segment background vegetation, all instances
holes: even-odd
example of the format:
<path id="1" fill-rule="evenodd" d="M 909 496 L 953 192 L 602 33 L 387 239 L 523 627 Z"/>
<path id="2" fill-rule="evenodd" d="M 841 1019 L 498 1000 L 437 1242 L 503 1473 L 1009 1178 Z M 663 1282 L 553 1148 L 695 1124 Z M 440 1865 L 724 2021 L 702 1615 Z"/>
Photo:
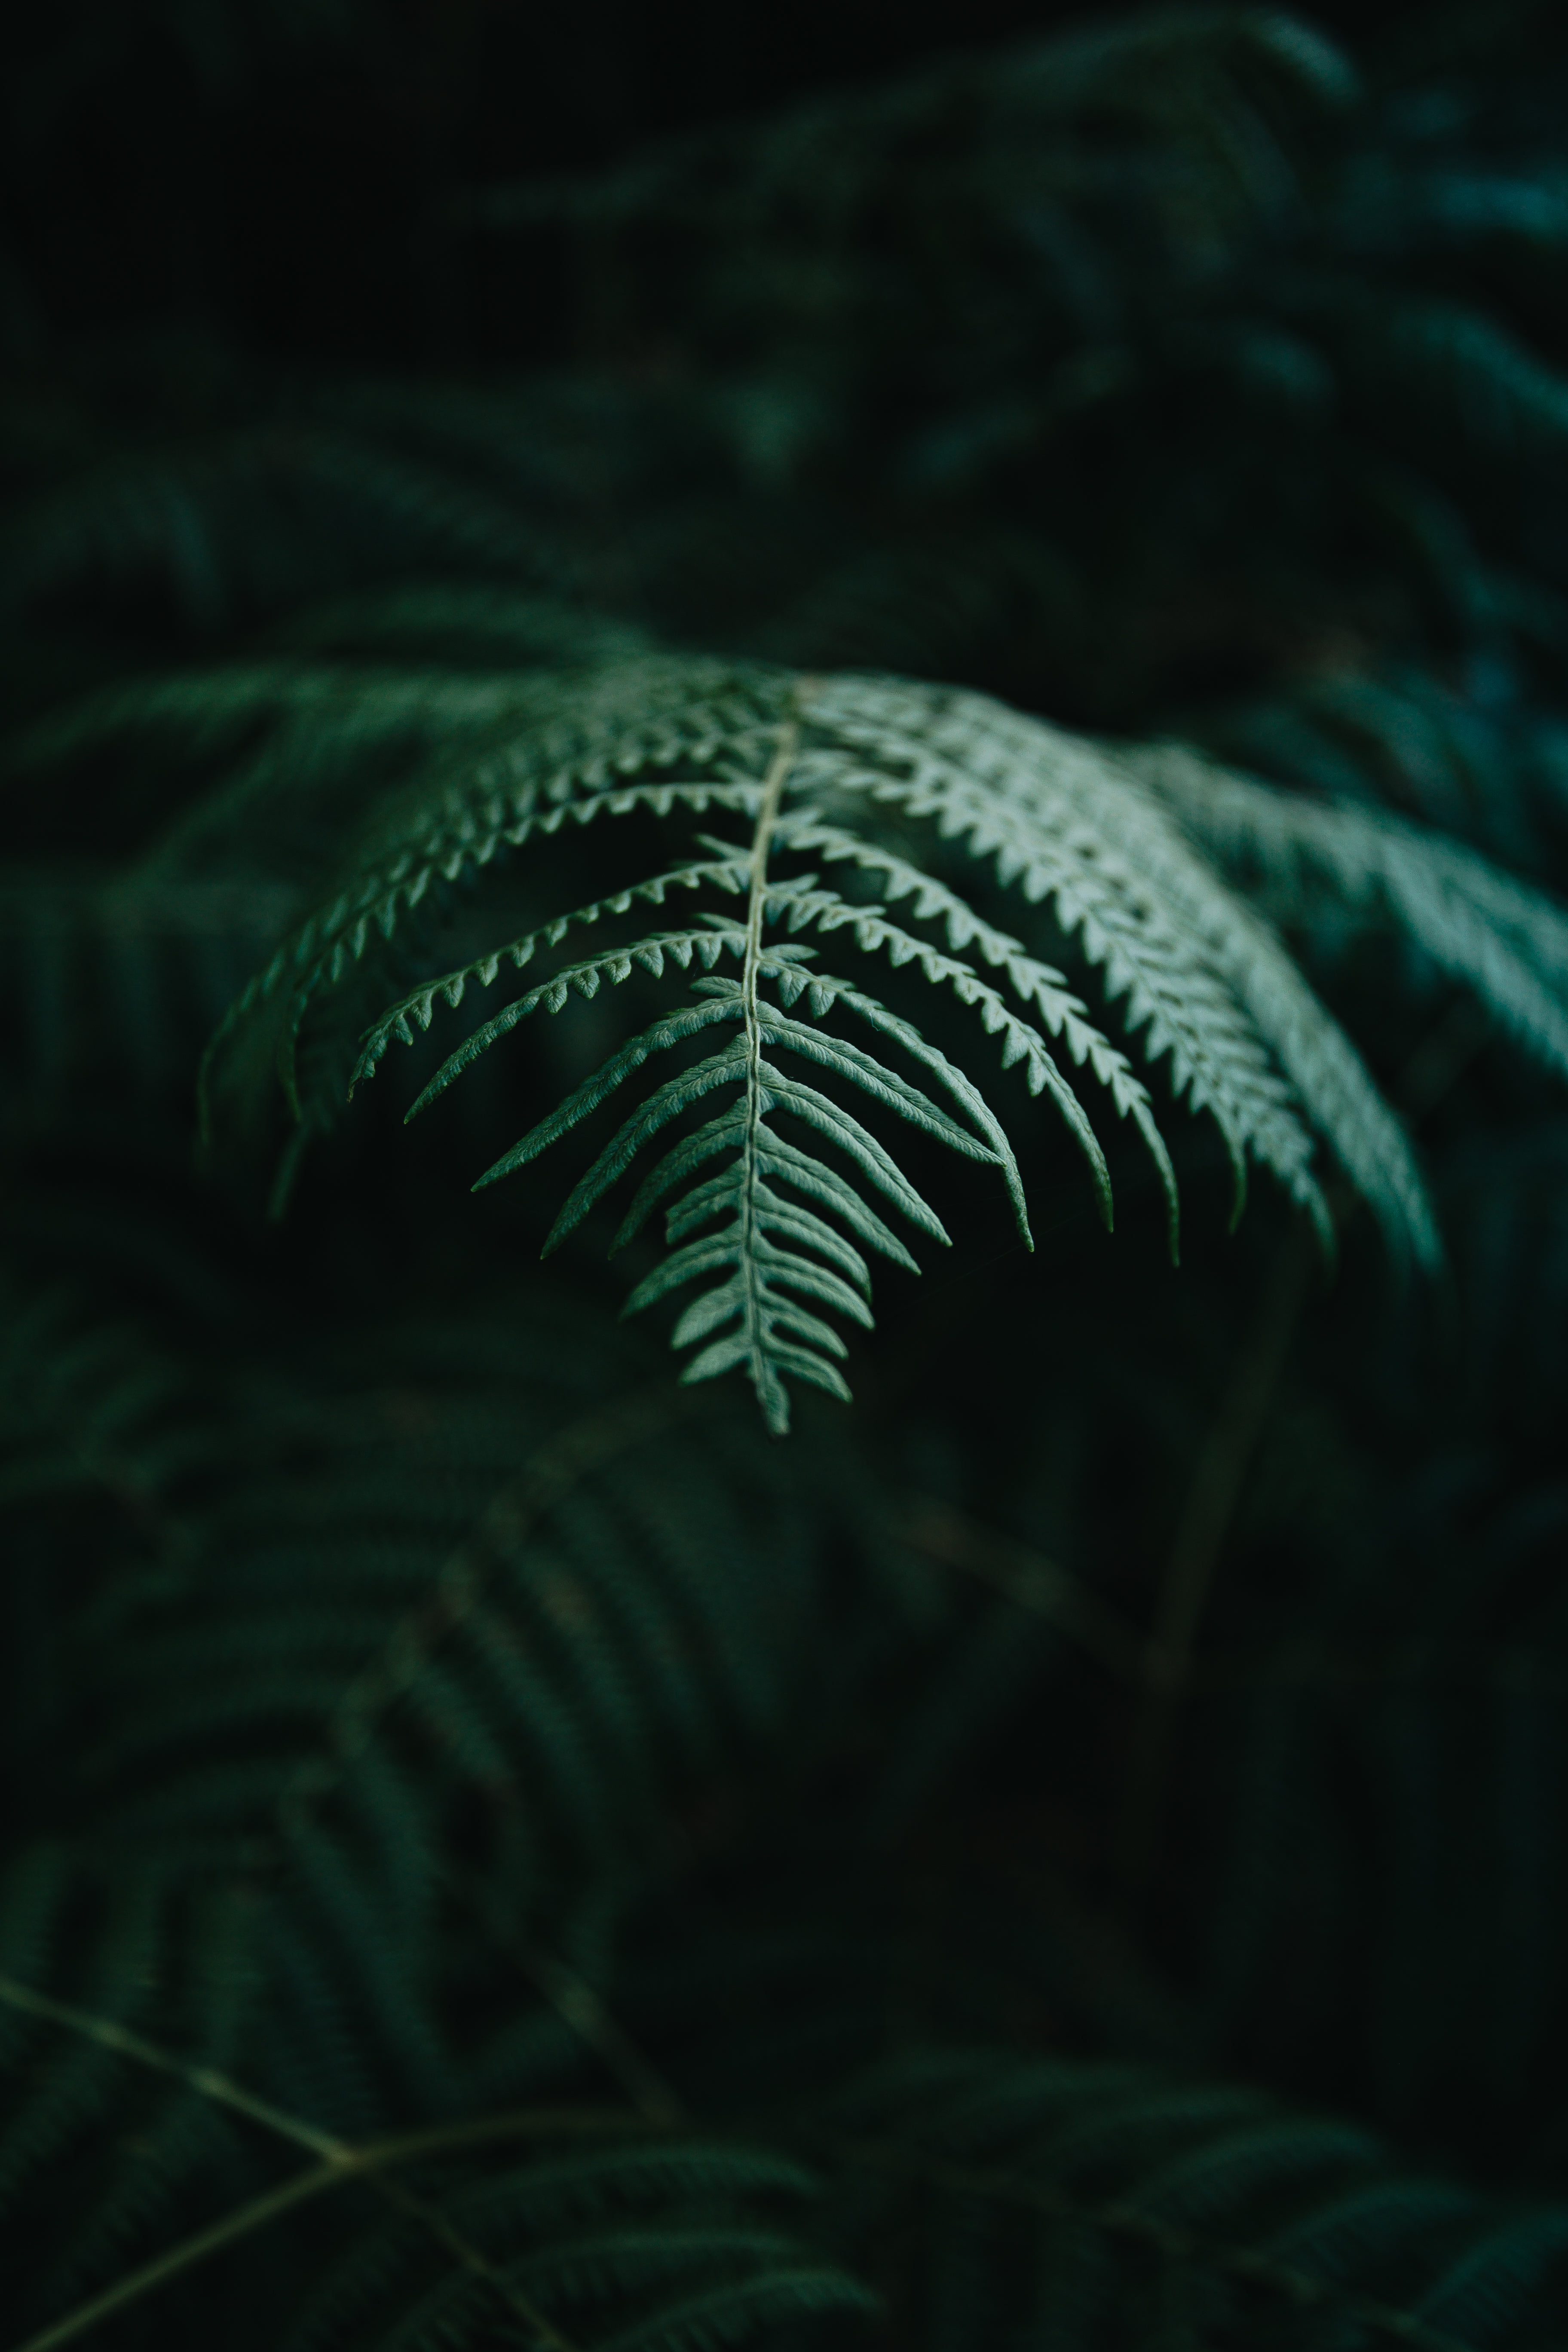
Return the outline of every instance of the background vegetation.
<path id="1" fill-rule="evenodd" d="M 1568 45 L 1552 9 L 1036 12 L 674 9 L 310 0 L 58 0 L 7 31 L 4 243 L 4 703 L 0 1705 L 0 2345 L 306 2347 L 1229 2344 L 1547 2346 L 1568 2326 L 1568 1730 L 1564 972 L 1546 947 L 1527 1003 L 1506 921 L 1434 885 L 1417 938 L 1373 925 L 1371 852 L 1330 890 L 1210 813 L 1206 847 L 1276 922 L 1415 1139 L 1446 1255 L 1412 1276 L 1329 1170 L 1338 1269 L 1267 1175 L 1233 1235 L 1224 1142 L 1147 1066 L 1185 1203 L 1179 1272 L 1147 1156 L 1103 1132 L 1120 1212 L 1111 1241 L 1060 1128 L 1026 1105 L 1014 1129 L 1037 1244 L 1026 1256 L 987 1170 L 931 1169 L 954 1246 L 919 1280 L 890 1267 L 850 1355 L 854 1407 L 806 1392 L 777 1443 L 738 1383 L 683 1389 L 590 1234 L 535 1265 L 559 1188 L 468 1184 L 619 1036 L 598 998 L 492 1055 L 405 1137 L 396 1066 L 326 1134 L 354 1024 L 470 948 L 462 877 L 347 1032 L 303 1032 L 304 1155 L 271 1100 L 196 1151 L 195 1072 L 226 1007 L 341 872 L 345 842 L 532 728 L 562 674 L 634 677 L 650 655 L 951 681 L 1110 743 L 1182 741 L 1340 815 L 1428 828 L 1559 900 L 1568 887 Z M 628 878 L 587 827 L 558 845 L 552 912 Z M 1030 934 L 1114 1032 L 1117 1009 L 1064 921 Z"/>

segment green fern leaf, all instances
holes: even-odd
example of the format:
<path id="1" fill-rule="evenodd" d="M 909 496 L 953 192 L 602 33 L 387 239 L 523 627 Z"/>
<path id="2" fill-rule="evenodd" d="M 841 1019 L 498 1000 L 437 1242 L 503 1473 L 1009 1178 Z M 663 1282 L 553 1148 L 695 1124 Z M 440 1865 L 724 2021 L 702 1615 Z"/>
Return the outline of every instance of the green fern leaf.
<path id="1" fill-rule="evenodd" d="M 1445 971 L 1472 986 L 1491 1013 L 1530 1052 L 1568 1075 L 1568 1017 L 1561 992 L 1568 978 L 1568 912 L 1538 891 L 1520 884 L 1458 844 L 1433 837 L 1401 819 L 1363 808 L 1331 806 L 1250 781 L 1173 744 L 1134 754 L 1138 770 L 1196 843 L 1263 897 L 1283 922 L 1300 922 L 1331 907 L 1399 924 Z"/>
<path id="2" fill-rule="evenodd" d="M 698 968 L 694 1003 L 643 1026 L 482 1175 L 490 1183 L 566 1137 L 658 1055 L 679 1053 L 710 1027 L 735 1024 L 734 1043 L 681 1067 L 644 1098 L 571 1191 L 545 1244 L 554 1247 L 663 1132 L 732 1086 L 742 1107 L 675 1136 L 624 1215 L 616 1247 L 641 1230 L 656 1202 L 679 1218 L 680 1191 L 710 1161 L 732 1152 L 746 1172 L 740 1195 L 725 1195 L 733 1264 L 679 1224 L 679 1266 L 725 1275 L 686 1330 L 706 1340 L 691 1375 L 745 1362 L 782 1427 L 779 1370 L 763 1370 L 770 1330 L 838 1393 L 837 1350 L 800 1323 L 808 1283 L 819 1306 L 844 1308 L 822 1268 L 863 1300 L 857 1240 L 905 1265 L 910 1255 L 860 1192 L 879 1193 L 934 1239 L 942 1224 L 864 1121 L 777 1064 L 804 1057 L 831 1084 L 1003 1174 L 1021 1234 L 1029 1232 L 1015 1149 L 967 1067 L 854 982 L 819 969 L 804 934 L 819 934 L 971 1009 L 1033 1093 L 1049 1097 L 1087 1161 L 1109 1225 L 1110 1176 L 1084 1102 L 1047 1039 L 1137 1128 L 1161 1177 L 1174 1254 L 1177 1206 L 1173 1171 L 1147 1087 L 1057 971 L 935 869 L 955 860 L 1053 912 L 1102 977 L 1145 1061 L 1168 1060 L 1173 1090 L 1213 1118 L 1230 1153 L 1238 1214 L 1250 1159 L 1267 1164 L 1331 1242 L 1311 1130 L 1319 1129 L 1400 1250 L 1431 1265 L 1438 1248 L 1421 1180 L 1397 1120 L 1260 914 L 1221 879 L 1201 852 L 1268 829 L 1248 786 L 1163 753 L 1110 752 L 970 694 L 861 677 L 805 678 L 668 656 L 521 681 L 499 737 L 461 742 L 367 833 L 342 890 L 300 927 L 236 1006 L 209 1064 L 215 1088 L 275 1060 L 290 1089 L 304 1025 L 429 896 L 566 824 L 671 817 L 721 805 L 752 817 L 750 845 L 703 834 L 696 856 L 504 938 L 395 999 L 364 1031 L 350 1085 L 509 965 L 521 969 L 577 928 L 616 934 L 475 1025 L 419 1093 L 416 1112 L 531 1015 L 626 982 Z M 1568 926 L 1540 900 L 1459 852 L 1385 829 L 1292 802 L 1276 824 L 1275 859 L 1339 872 L 1342 887 L 1428 940 L 1502 1003 L 1538 1050 L 1568 1069 Z M 625 917 L 706 883 L 747 903 L 678 929 L 627 934 Z M 847 898 L 799 866 L 806 859 L 856 869 L 910 914 Z M 935 837 L 936 856 L 919 864 L 884 837 L 888 813 Z M 805 1193 L 837 1241 L 784 1215 L 770 1181 Z M 889 1064 L 889 1046 L 934 1077 L 950 1111 Z M 778 1306 L 781 1270 L 758 1255 L 762 1240 L 795 1265 L 795 1306 Z M 717 1335 L 720 1294 L 752 1339 Z M 813 1129 L 811 1150 L 781 1143 L 779 1118 Z M 876 1034 L 871 1049 L 843 1037 L 838 1013 Z M 675 1276 L 637 1290 L 645 1306 L 680 1286 Z M 826 1140 L 848 1162 L 836 1173 L 817 1155 Z"/>
<path id="3" fill-rule="evenodd" d="M 1291 2343 L 1404 2342 L 1435 2352 L 1550 2340 L 1568 2305 L 1568 2216 L 1560 2205 L 1525 2204 L 1397 2170 L 1371 2132 L 1337 2118 L 1296 2114 L 1244 2087 L 1177 2082 L 1131 2067 L 933 2053 L 836 2104 L 826 2138 L 847 2173 L 879 2184 L 856 2250 L 864 2261 L 890 2230 L 920 2248 L 910 2306 L 921 2315 L 915 2341 L 942 2341 L 938 2318 L 958 2282 L 969 2326 L 1001 2337 L 1045 2305 L 1056 2313 L 1060 2341 L 1074 2344 L 1173 2328 L 1198 2340 L 1289 2331 Z"/>

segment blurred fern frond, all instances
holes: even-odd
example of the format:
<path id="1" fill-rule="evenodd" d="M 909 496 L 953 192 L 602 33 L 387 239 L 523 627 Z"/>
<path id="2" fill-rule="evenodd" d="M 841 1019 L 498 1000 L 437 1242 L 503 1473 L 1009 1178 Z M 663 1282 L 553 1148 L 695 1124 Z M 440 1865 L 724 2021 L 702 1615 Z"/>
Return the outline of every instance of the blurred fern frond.
<path id="1" fill-rule="evenodd" d="M 759 1762 L 885 1646 L 902 1604 L 884 1580 L 858 1605 L 853 1495 L 825 1459 L 811 1496 L 786 1488 L 752 1433 L 647 1389 L 605 1400 L 605 1378 L 624 1354 L 611 1333 L 552 1332 L 538 1310 L 517 1337 L 461 1324 L 348 1344 L 338 1366 L 254 1363 L 248 1382 L 148 1381 L 132 1340 L 34 1307 L 11 1318 L 29 1383 L 10 1416 L 62 1424 L 55 1458 L 19 1427 L 0 1494 L 10 1533 L 8 1599 L 47 1616 L 54 1690 L 24 1692 L 4 1762 L 17 1830 L 0 1891 L 0 1998 L 8 2087 L 0 2133 L 0 2238 L 27 2258 L 39 2317 L 101 2290 L 213 2199 L 266 2198 L 268 2165 L 240 2110 L 203 2095 L 203 2069 L 242 2077 L 256 2097 L 329 2135 L 384 2138 L 407 2114 L 450 2120 L 601 2069 L 657 2114 L 669 2111 L 655 2074 L 624 2052 L 593 1990 L 625 1901 L 679 1849 L 680 1809 L 718 1776 Z M 720 2191 L 687 2233 L 674 2211 L 664 2273 L 654 2230 L 560 2235 L 562 2293 L 654 2294 L 661 2274 L 736 2317 L 830 2292 L 763 2232 L 749 2240 Z M 570 2215 L 567 2169 L 462 2177 L 454 2202 L 483 2209 L 477 2239 L 510 2249 L 535 2193 Z M 342 2291 L 370 2301 L 405 2255 L 376 2242 Z M 183 2051 L 184 2073 L 139 2065 L 126 2038 Z M 425 2284 L 457 2311 L 475 2284 L 437 2266 Z M 639 2177 L 700 2181 L 674 2154 Z M 835 1677 L 814 1663 L 830 1627 L 840 1654 Z M 581 2200 L 614 2204 L 610 2175 Z M 82 1511 L 105 1484 L 110 1513 Z"/>
<path id="2" fill-rule="evenodd" d="M 0 985 L 15 1012 L 5 1081 L 20 1104 L 104 1081 L 165 1097 L 188 1087 L 192 1059 L 257 960 L 275 944 L 295 908 L 299 893 L 289 883 L 261 877 L 143 877 L 121 873 L 89 878 L 68 868 L 38 872 L 12 866 L 0 873 Z"/>
<path id="3" fill-rule="evenodd" d="M 1490 1011 L 1531 1053 L 1561 1070 L 1568 1069 L 1568 1027 L 1556 992 L 1568 968 L 1568 922 L 1556 906 L 1458 845 L 1445 842 L 1392 815 L 1348 806 L 1331 807 L 1228 773 L 1173 746 L 1131 755 L 1132 762 L 1194 839 L 1284 925 L 1305 924 L 1327 908 L 1339 917 L 1398 927 L 1443 970 L 1479 986 Z"/>
<path id="4" fill-rule="evenodd" d="M 1403 2172 L 1370 2133 L 1339 2119 L 1290 2111 L 1249 2087 L 1177 2078 L 1126 2065 L 1018 2061 L 1014 2055 L 936 2052 L 845 2097 L 832 2115 L 832 2142 L 864 2183 L 851 2225 L 875 2276 L 877 2241 L 918 2246 L 913 2270 L 900 2264 L 904 2322 L 916 2344 L 961 2342 L 975 2325 L 1068 2345 L 1151 2340 L 1321 2345 L 1414 2343 L 1427 2352 L 1540 2342 L 1560 2326 L 1568 2263 L 1568 2215 L 1560 2205 L 1490 2200 L 1444 2179 Z"/>
<path id="5" fill-rule="evenodd" d="M 1552 2162 L 1568 2061 L 1552 1990 L 1568 1945 L 1568 1893 L 1558 1861 L 1568 1774 L 1560 1716 L 1568 1667 L 1556 1569 L 1568 1520 L 1568 1491 L 1549 1461 L 1503 1485 L 1495 1454 L 1440 1448 L 1403 1481 L 1373 1490 L 1367 1557 L 1379 1563 L 1375 1587 L 1350 1559 L 1280 1612 L 1268 1642 L 1215 1654 L 1194 1696 L 1193 1770 L 1215 1794 L 1205 1838 L 1205 1926 L 1195 1960 L 1215 2035 L 1240 2059 L 1298 2074 L 1306 2047 L 1329 2034 L 1342 2071 L 1336 2085 L 1397 2129 L 1445 2138 L 1460 2129 L 1501 2168 Z M 1281 1499 L 1299 1522 L 1305 1511 L 1300 1492 Z"/>
<path id="6" fill-rule="evenodd" d="M 874 2315 L 877 2298 L 843 2266 L 824 2257 L 812 2243 L 807 2200 L 816 2183 L 796 2158 L 689 2135 L 580 2154 L 569 2141 L 529 2165 L 461 2175 L 429 2203 L 442 2233 L 460 2231 L 465 2258 L 456 2261 L 433 2231 L 423 2242 L 396 2210 L 348 2245 L 280 2339 L 289 2352 L 353 2337 L 372 2346 L 482 2344 L 513 2296 L 511 2315 L 541 2345 L 634 2345 L 656 2352 L 748 2339 L 847 2315 Z"/>
<path id="7" fill-rule="evenodd" d="M 1403 650 L 1410 605 L 1432 616 L 1437 639 L 1521 659 L 1548 684 L 1563 643 L 1561 555 L 1530 520 L 1530 482 L 1561 482 L 1568 403 L 1552 290 L 1563 198 L 1548 107 L 1517 121 L 1523 79 L 1499 19 L 1489 65 L 1461 87 L 1419 56 L 1367 79 L 1310 23 L 1270 9 L 1171 10 L 938 60 L 882 82 L 647 149 L 608 173 L 470 191 L 455 208 L 471 234 L 574 240 L 612 351 L 659 334 L 704 383 L 753 520 L 790 577 L 791 516 L 811 499 L 825 542 L 800 590 L 771 606 L 715 544 L 726 589 L 695 624 L 710 636 L 738 609 L 755 631 L 745 642 L 792 662 L 864 660 L 933 675 L 965 674 L 1106 724 L 1141 728 L 1208 664 L 1288 676 L 1335 634 Z M 1549 43 L 1529 70 L 1557 90 L 1562 68 Z"/>

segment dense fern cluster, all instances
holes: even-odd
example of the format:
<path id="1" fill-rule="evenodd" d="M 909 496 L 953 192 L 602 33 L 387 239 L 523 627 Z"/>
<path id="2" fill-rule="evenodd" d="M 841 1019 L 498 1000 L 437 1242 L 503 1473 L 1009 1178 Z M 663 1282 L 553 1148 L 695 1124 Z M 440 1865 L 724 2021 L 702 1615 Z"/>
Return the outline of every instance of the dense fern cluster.
<path id="1" fill-rule="evenodd" d="M 55 2241 L 36 2285 L 8 2300 L 8 2320 L 42 2315 L 220 2199 L 267 2198 L 289 2140 L 328 2165 L 307 2196 L 334 2187 L 332 2147 L 401 2143 L 411 2111 L 427 2119 L 396 2163 L 447 2162 L 424 2243 L 359 2246 L 360 2210 L 320 2284 L 258 2251 L 275 2326 L 299 2296 L 301 2342 L 423 2263 L 433 2307 L 486 2305 L 483 2260 L 531 2233 L 533 2208 L 590 2219 L 578 2248 L 551 2257 L 568 2302 L 596 2263 L 659 2302 L 699 2286 L 738 2311 L 843 2300 L 809 2253 L 743 2212 L 748 2194 L 798 2196 L 806 2180 L 795 2160 L 636 2140 L 605 2089 L 670 2123 L 671 2098 L 594 1993 L 612 1924 L 674 1835 L 685 1790 L 746 1761 L 823 1705 L 822 1650 L 865 1666 L 919 1597 L 891 1574 L 848 1589 L 835 1527 L 855 1525 L 853 1489 L 824 1461 L 806 1499 L 744 1430 L 696 1420 L 662 1384 L 604 1385 L 616 1345 L 531 1304 L 515 1337 L 486 1318 L 350 1339 L 297 1367 L 263 1328 L 209 1369 L 132 1323 L 96 1328 L 61 1297 L 13 1301 L 13 1355 L 50 1366 L 46 1388 L 17 1378 L 7 1398 L 7 1502 L 17 1606 L 44 1612 L 60 1699 L 45 1712 L 17 1693 L 31 1731 L 1 1915 L 9 2085 L 4 2138 L 12 2253 Z M 477 2200 L 475 2242 L 457 2250 L 458 2210 Z M 598 2257 L 590 2217 L 625 2205 Z M 477 2176 L 466 2151 L 495 2147 L 507 2161 Z M 75 2027 L 63 2072 L 41 2061 Z M 688 2243 L 672 2224 L 696 2200 Z"/>
<path id="2" fill-rule="evenodd" d="M 0 865 L 0 2352 L 231 2344 L 239 2352 L 709 2352 L 721 2345 L 1543 2347 L 1568 2328 L 1568 1757 L 1563 1578 L 1568 891 L 1563 37 L 1550 11 L 1373 12 L 1350 37 L 1268 8 L 1129 11 L 1061 27 L 993 7 L 961 54 L 919 16 L 867 51 L 849 11 L 771 94 L 682 15 L 654 64 L 629 20 L 574 81 L 575 25 L 532 30 L 522 10 L 83 3 L 26 27 L 1 278 L 5 828 Z M 111 271 L 99 147 L 124 215 Z"/>

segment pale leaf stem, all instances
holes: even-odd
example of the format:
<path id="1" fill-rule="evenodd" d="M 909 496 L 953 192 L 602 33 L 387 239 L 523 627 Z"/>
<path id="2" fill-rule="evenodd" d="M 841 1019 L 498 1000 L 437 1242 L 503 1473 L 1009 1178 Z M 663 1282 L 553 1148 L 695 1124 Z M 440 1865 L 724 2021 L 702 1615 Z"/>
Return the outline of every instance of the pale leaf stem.
<path id="1" fill-rule="evenodd" d="M 754 1196 L 758 1175 L 758 1135 L 762 1121 L 762 1042 L 758 1006 L 758 989 L 768 887 L 769 856 L 786 782 L 795 763 L 799 740 L 799 725 L 792 720 L 784 725 L 765 776 L 750 855 L 750 883 L 742 988 L 746 1073 L 747 1112 L 743 1143 L 738 1244 L 743 1277 L 744 1333 L 753 1366 L 753 1383 L 771 1426 L 775 1423 L 775 1409 L 769 1403 L 763 1377 L 763 1339 L 756 1290 L 749 1271 L 754 1264 L 756 1244 Z"/>

